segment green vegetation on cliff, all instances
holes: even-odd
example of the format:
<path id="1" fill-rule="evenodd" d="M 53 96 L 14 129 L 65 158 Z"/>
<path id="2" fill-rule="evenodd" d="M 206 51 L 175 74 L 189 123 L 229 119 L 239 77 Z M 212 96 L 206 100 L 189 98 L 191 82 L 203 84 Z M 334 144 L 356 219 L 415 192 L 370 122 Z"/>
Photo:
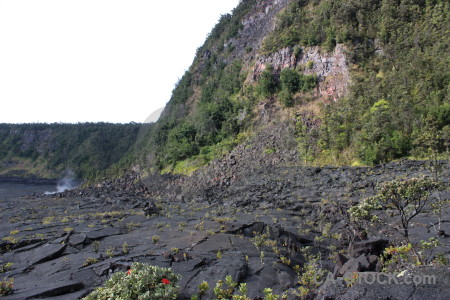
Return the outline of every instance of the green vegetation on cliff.
<path id="1" fill-rule="evenodd" d="M 137 124 L 79 123 L 81 124 L 0 124 L 0 173 L 12 175 L 33 175 L 41 177 L 59 177 L 63 171 L 70 169 L 75 172 L 77 176 L 85 178 L 94 176 L 105 171 L 115 163 L 122 159 L 135 141 L 141 125 Z"/>
<path id="2" fill-rule="evenodd" d="M 295 0 L 278 17 L 276 30 L 266 38 L 262 48 L 265 53 L 270 53 L 287 46 L 321 46 L 324 50 L 331 51 L 337 43 L 344 43 L 349 51 L 348 57 L 352 66 L 352 82 L 350 94 L 344 99 L 323 108 L 321 132 L 314 142 L 319 146 L 323 157 L 338 157 L 345 151 L 352 153 L 351 157 L 356 158 L 367 164 L 375 164 L 407 156 L 428 157 L 433 153 L 442 153 L 448 151 L 448 142 L 450 135 L 450 103 L 448 94 L 450 86 L 449 56 L 450 5 L 448 1 L 416 0 L 376 0 L 313 1 Z M 319 152 L 313 160 L 321 156 Z M 433 141 L 429 139 L 434 134 Z"/>
<path id="3" fill-rule="evenodd" d="M 207 163 L 224 149 L 231 150 L 235 145 L 235 139 L 245 126 L 245 122 L 250 114 L 251 101 L 242 97 L 242 92 L 245 76 L 242 63 L 239 59 L 228 63 L 224 61 L 234 49 L 224 49 L 224 43 L 237 35 L 241 27 L 242 18 L 252 9 L 256 1 L 242 1 L 232 14 L 223 15 L 216 26 L 209 35 L 204 45 L 198 49 L 196 57 L 192 66 L 179 81 L 173 91 L 172 97 L 160 119 L 154 127 L 146 130 L 143 134 L 135 150 L 144 165 L 150 164 L 158 169 L 163 169 L 195 156 L 200 165 Z M 150 152 L 151 162 L 146 158 Z"/>
<path id="4" fill-rule="evenodd" d="M 357 161 L 370 165 L 405 157 L 428 157 L 448 155 L 450 131 L 449 70 L 449 17 L 450 5 L 448 1 L 428 0 L 345 0 L 341 1 L 321 0 L 293 0 L 277 15 L 275 30 L 267 35 L 259 49 L 246 48 L 246 52 L 267 56 L 289 46 L 298 58 L 307 47 L 319 46 L 323 52 L 331 52 L 338 42 L 345 46 L 351 77 L 348 95 L 334 103 L 323 102 L 317 115 L 312 116 L 319 128 L 310 128 L 299 123 L 299 149 L 304 161 L 332 164 L 347 164 Z M 239 40 L 245 18 L 267 4 L 262 1 L 242 1 L 231 15 L 224 15 L 200 48 L 192 65 L 174 89 L 172 98 L 160 120 L 141 144 L 149 160 L 142 160 L 143 164 L 150 164 L 160 170 L 174 167 L 181 162 L 186 166 L 186 160 L 197 161 L 196 166 L 207 163 L 225 149 L 233 148 L 238 133 L 249 130 L 255 119 L 255 103 L 274 98 L 284 107 L 296 107 L 315 99 L 310 92 L 306 101 L 297 101 L 298 97 L 316 88 L 321 80 L 315 75 L 304 75 L 301 68 L 276 71 L 269 64 L 254 83 L 247 77 L 255 62 L 253 57 L 245 59 L 236 54 L 234 41 Z"/>

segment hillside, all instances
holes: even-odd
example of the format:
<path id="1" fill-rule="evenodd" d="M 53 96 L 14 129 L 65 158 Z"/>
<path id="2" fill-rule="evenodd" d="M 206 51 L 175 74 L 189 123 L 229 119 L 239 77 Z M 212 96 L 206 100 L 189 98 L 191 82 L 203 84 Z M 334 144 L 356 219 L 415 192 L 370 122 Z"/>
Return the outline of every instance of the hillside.
<path id="1" fill-rule="evenodd" d="M 64 172 L 73 171 L 78 178 L 93 178 L 98 173 L 102 174 L 121 159 L 123 160 L 126 153 L 135 142 L 142 125 L 132 124 L 82 123 L 78 124 L 0 124 L 0 177 L 17 177 L 60 178 Z"/>
<path id="2" fill-rule="evenodd" d="M 231 15 L 224 15 L 199 49 L 191 67 L 178 83 L 158 123 L 140 144 L 138 165 L 146 169 L 188 173 L 227 153 L 249 136 L 273 130 L 282 123 L 293 130 L 282 138 L 295 140 L 298 144 L 291 149 L 297 151 L 301 161 L 320 165 L 378 164 L 405 157 L 425 158 L 435 156 L 448 157 L 450 124 L 449 77 L 449 3 L 445 1 L 355 1 L 351 0 L 337 1 L 264 1 L 249 0 L 241 2 Z M 288 149 L 271 149 L 275 152 Z"/>

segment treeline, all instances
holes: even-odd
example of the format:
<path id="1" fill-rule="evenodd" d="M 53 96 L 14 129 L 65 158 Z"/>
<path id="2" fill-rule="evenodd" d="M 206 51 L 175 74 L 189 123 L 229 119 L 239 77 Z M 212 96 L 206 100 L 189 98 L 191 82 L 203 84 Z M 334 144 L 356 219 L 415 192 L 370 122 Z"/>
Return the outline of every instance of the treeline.
<path id="1" fill-rule="evenodd" d="M 47 177 L 57 176 L 62 172 L 69 169 L 75 172 L 78 177 L 83 178 L 93 177 L 104 172 L 116 163 L 126 158 L 127 153 L 136 140 L 139 131 L 142 125 L 134 123 L 126 124 L 93 123 L 65 124 L 56 123 L 52 124 L 0 124 L 0 172 L 5 173 L 11 169 L 18 170 L 23 164 L 25 171 L 31 174 L 35 173 Z"/>
<path id="2" fill-rule="evenodd" d="M 322 107 L 321 125 L 318 135 L 314 130 L 314 136 L 303 136 L 303 141 L 314 144 L 307 147 L 317 149 L 309 160 L 321 160 L 332 157 L 339 162 L 345 154 L 351 159 L 357 159 L 366 164 L 376 164 L 407 156 L 428 157 L 448 152 L 450 137 L 450 102 L 448 93 L 450 89 L 449 17 L 450 5 L 448 1 L 432 0 L 295 0 L 279 15 L 275 32 L 266 38 L 263 47 L 264 53 L 270 53 L 287 46 L 319 46 L 328 51 L 332 51 L 336 43 L 344 43 L 349 51 L 349 58 L 352 65 L 352 83 L 350 95 L 337 103 Z"/>

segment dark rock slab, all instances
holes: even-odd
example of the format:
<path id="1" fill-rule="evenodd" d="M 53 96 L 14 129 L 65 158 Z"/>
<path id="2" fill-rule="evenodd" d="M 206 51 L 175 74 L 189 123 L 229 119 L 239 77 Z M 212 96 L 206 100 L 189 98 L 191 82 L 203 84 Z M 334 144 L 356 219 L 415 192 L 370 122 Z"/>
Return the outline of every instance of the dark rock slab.
<path id="1" fill-rule="evenodd" d="M 218 251 L 219 250 L 226 250 L 232 248 L 232 245 L 230 240 L 230 236 L 225 234 L 216 234 L 211 236 L 206 240 L 202 243 L 197 244 L 192 250 L 195 252 L 206 253 L 214 253 Z"/>
<path id="2" fill-rule="evenodd" d="M 67 242 L 69 239 L 71 234 L 70 233 L 65 235 L 64 235 L 61 237 L 54 240 L 49 243 L 53 244 L 60 244 L 67 243 Z"/>
<path id="3" fill-rule="evenodd" d="M 204 263 L 203 259 L 199 258 L 195 258 L 187 261 L 175 263 L 172 264 L 172 270 L 176 273 L 182 274 L 182 275 L 192 271 L 202 266 Z"/>
<path id="4" fill-rule="evenodd" d="M 226 252 L 222 258 L 207 266 L 201 266 L 199 270 L 195 269 L 185 275 L 180 283 L 180 288 L 181 292 L 180 297 L 182 299 L 190 299 L 190 296 L 197 292 L 198 285 L 204 281 L 208 282 L 210 287 L 214 287 L 218 280 L 224 280 L 226 276 L 230 275 L 235 282 L 242 282 L 248 274 L 248 266 L 242 253 L 238 252 Z M 212 293 L 205 296 L 205 299 L 213 299 Z"/>
<path id="5" fill-rule="evenodd" d="M 7 241 L 4 241 L 0 242 L 0 252 L 4 252 L 9 249 L 9 250 L 13 250 L 26 249 L 23 251 L 26 251 L 30 249 L 35 247 L 36 244 L 40 244 L 44 240 L 40 239 L 23 239 L 25 240 L 21 240 L 17 243 L 11 243 Z"/>
<path id="6" fill-rule="evenodd" d="M 68 243 L 72 246 L 75 247 L 82 245 L 83 245 L 86 240 L 87 236 L 86 234 L 82 233 L 80 234 L 75 234 L 71 235 L 71 236 Z"/>
<path id="7" fill-rule="evenodd" d="M 266 263 L 261 270 L 254 274 L 248 277 L 245 281 L 247 283 L 248 291 L 249 291 L 248 296 L 252 299 L 256 299 L 263 296 L 262 292 L 268 285 L 272 288 L 276 294 L 281 294 L 287 290 L 294 285 L 297 279 L 297 276 L 295 272 L 283 265 L 272 266 Z"/>
<path id="8" fill-rule="evenodd" d="M 20 248 L 19 248 L 13 252 L 18 253 L 25 252 L 36 248 L 42 246 L 42 245 L 47 243 L 47 241 L 42 241 L 34 243 L 33 243 L 27 246 Z"/>
<path id="9" fill-rule="evenodd" d="M 90 293 L 86 290 L 82 290 L 68 294 L 65 294 L 60 296 L 50 297 L 45 299 L 52 300 L 76 300 L 81 299 L 89 294 Z"/>
<path id="10" fill-rule="evenodd" d="M 121 235 L 127 233 L 127 230 L 126 230 L 122 228 L 112 228 L 108 227 L 110 228 L 103 228 L 99 230 L 97 230 L 91 231 L 86 233 L 86 238 L 89 240 L 99 240 L 106 237 L 117 235 Z"/>
<path id="11" fill-rule="evenodd" d="M 95 270 L 89 269 L 85 269 L 76 271 L 70 273 L 70 279 L 76 282 L 79 282 L 84 284 L 86 288 L 89 288 L 97 286 L 101 284 L 102 282 L 101 280 L 94 271 Z"/>
<path id="12" fill-rule="evenodd" d="M 316 295 L 315 300 L 323 300 L 336 299 L 340 299 L 340 296 L 345 294 L 347 290 L 346 284 L 343 280 L 342 278 L 338 278 L 334 280 L 331 280 L 327 279 L 320 287 L 317 292 L 317 297 Z"/>
<path id="13" fill-rule="evenodd" d="M 374 271 L 378 272 L 381 271 L 382 266 L 380 260 L 378 256 L 374 255 L 371 255 L 367 257 L 368 263 L 369 261 L 369 266 L 368 271 Z"/>
<path id="14" fill-rule="evenodd" d="M 244 226 L 244 228 L 242 230 L 242 234 L 243 234 L 248 237 L 254 237 L 256 233 L 257 235 L 261 234 L 264 230 L 266 225 L 262 222 L 254 222 L 254 223 Z"/>
<path id="15" fill-rule="evenodd" d="M 3 298 L 6 300 L 22 300 L 40 298 L 45 298 L 58 296 L 70 294 L 81 290 L 85 287 L 82 283 L 74 282 L 67 282 L 65 283 L 60 283 L 47 286 L 43 287 L 38 287 L 22 292 L 19 291 L 11 295 Z M 69 296 L 63 299 L 74 299 Z"/>
<path id="16" fill-rule="evenodd" d="M 333 273 L 334 277 L 340 276 L 344 275 L 340 273 L 340 270 L 343 266 L 348 260 L 345 256 L 339 253 L 336 256 L 336 263 L 334 268 L 334 272 Z"/>
<path id="17" fill-rule="evenodd" d="M 56 258 L 57 258 L 63 253 L 67 246 L 67 244 L 46 244 L 38 248 L 30 255 L 29 262 L 30 265 L 34 265 L 55 259 Z"/>

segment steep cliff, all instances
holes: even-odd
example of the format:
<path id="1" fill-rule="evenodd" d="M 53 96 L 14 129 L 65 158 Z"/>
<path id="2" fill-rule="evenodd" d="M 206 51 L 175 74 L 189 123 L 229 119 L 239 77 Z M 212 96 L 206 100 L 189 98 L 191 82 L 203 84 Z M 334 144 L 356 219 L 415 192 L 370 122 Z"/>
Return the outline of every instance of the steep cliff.
<path id="1" fill-rule="evenodd" d="M 293 164 L 302 162 L 327 165 L 377 164 L 404 157 L 448 157 L 450 112 L 448 93 L 449 71 L 448 56 L 449 3 L 444 1 L 360 1 L 248 0 L 241 2 L 231 15 L 224 15 L 199 49 L 192 65 L 176 86 L 171 99 L 157 124 L 141 134 L 135 150 L 136 157 L 135 166 L 143 170 L 170 172 L 188 174 L 232 151 L 243 152 L 236 147 L 247 140 L 247 147 L 253 147 L 252 158 L 263 162 L 271 154 L 281 157 L 281 153 L 291 153 L 280 160 Z M 279 137 L 281 127 L 286 128 Z M 274 140 L 284 140 L 283 145 Z"/>

